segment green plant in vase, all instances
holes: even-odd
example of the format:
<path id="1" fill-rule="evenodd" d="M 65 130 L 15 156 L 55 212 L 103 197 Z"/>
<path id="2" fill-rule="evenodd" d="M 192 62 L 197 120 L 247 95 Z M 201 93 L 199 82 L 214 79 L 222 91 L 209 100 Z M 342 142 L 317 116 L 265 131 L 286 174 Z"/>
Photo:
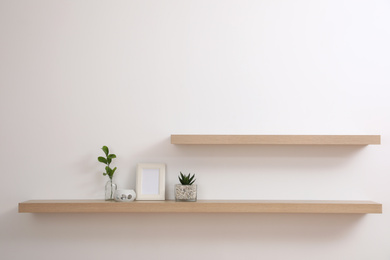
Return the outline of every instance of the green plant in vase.
<path id="1" fill-rule="evenodd" d="M 109 181 L 106 183 L 105 188 L 105 200 L 114 200 L 114 195 L 116 188 L 117 190 L 117 185 L 113 182 L 113 178 L 114 174 L 117 169 L 117 167 L 116 166 L 113 170 L 110 166 L 110 165 L 112 161 L 117 156 L 114 154 L 110 154 L 107 146 L 104 146 L 101 148 L 105 154 L 105 157 L 101 156 L 98 157 L 98 161 L 106 165 L 105 168 L 105 172 L 103 172 L 103 175 L 109 177 Z"/>
<path id="2" fill-rule="evenodd" d="M 197 185 L 193 183 L 196 181 L 195 177 L 195 173 L 191 176 L 190 172 L 188 175 L 183 175 L 181 171 L 178 177 L 181 184 L 176 184 L 175 187 L 175 200 L 178 201 L 196 201 L 197 199 Z"/>

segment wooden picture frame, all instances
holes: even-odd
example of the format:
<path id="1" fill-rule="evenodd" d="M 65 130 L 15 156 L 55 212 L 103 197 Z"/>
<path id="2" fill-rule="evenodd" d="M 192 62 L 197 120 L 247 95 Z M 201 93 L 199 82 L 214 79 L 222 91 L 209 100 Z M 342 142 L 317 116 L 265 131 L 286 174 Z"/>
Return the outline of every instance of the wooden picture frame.
<path id="1" fill-rule="evenodd" d="M 165 178 L 166 166 L 165 164 L 151 163 L 141 163 L 137 165 L 136 184 L 136 191 L 137 195 L 136 200 L 165 200 Z"/>

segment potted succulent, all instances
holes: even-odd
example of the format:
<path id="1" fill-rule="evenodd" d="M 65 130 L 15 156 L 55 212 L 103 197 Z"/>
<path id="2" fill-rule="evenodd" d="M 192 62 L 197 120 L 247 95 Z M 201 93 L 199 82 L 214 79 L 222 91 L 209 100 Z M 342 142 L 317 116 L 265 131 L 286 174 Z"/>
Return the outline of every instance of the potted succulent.
<path id="1" fill-rule="evenodd" d="M 191 176 L 190 172 L 188 175 L 183 175 L 181 171 L 178 177 L 181 184 L 176 184 L 175 187 L 175 200 L 178 201 L 196 201 L 197 199 L 197 185 L 192 183 L 196 182 L 195 181 L 195 173 Z"/>
<path id="2" fill-rule="evenodd" d="M 110 200 L 114 200 L 114 196 L 116 189 L 117 191 L 117 186 L 113 181 L 113 176 L 117 168 L 116 166 L 113 170 L 110 166 L 112 159 L 116 158 L 116 154 L 109 154 L 109 150 L 107 146 L 103 146 L 102 149 L 105 154 L 105 157 L 100 156 L 99 158 L 98 156 L 98 161 L 106 165 L 105 168 L 105 172 L 103 172 L 103 176 L 108 176 L 109 178 L 105 186 L 105 200 L 109 201 Z"/>

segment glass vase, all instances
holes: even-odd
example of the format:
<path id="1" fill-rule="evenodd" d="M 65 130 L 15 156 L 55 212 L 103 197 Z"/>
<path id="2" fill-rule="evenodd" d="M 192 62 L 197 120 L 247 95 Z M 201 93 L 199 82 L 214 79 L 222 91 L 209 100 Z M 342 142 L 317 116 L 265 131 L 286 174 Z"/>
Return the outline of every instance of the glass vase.
<path id="1" fill-rule="evenodd" d="M 197 186 L 196 184 L 190 185 L 186 185 L 176 184 L 175 187 L 175 200 L 178 201 L 194 202 L 197 201 Z"/>
<path id="2" fill-rule="evenodd" d="M 105 200 L 108 201 L 113 201 L 114 199 L 115 192 L 117 189 L 117 185 L 114 183 L 113 183 L 112 179 L 109 179 L 106 184 L 105 187 Z"/>

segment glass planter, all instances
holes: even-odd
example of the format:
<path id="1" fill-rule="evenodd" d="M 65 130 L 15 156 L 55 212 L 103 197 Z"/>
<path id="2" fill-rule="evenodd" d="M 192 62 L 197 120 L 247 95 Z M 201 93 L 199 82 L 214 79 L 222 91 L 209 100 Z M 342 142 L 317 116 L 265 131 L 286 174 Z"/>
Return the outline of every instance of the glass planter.
<path id="1" fill-rule="evenodd" d="M 105 187 L 105 200 L 108 201 L 114 200 L 115 191 L 117 190 L 117 185 L 114 183 L 113 183 L 112 179 L 109 179 L 106 184 Z"/>
<path id="2" fill-rule="evenodd" d="M 192 202 L 197 201 L 197 184 L 189 185 L 176 184 L 175 187 L 175 200 L 178 201 L 187 201 Z"/>

